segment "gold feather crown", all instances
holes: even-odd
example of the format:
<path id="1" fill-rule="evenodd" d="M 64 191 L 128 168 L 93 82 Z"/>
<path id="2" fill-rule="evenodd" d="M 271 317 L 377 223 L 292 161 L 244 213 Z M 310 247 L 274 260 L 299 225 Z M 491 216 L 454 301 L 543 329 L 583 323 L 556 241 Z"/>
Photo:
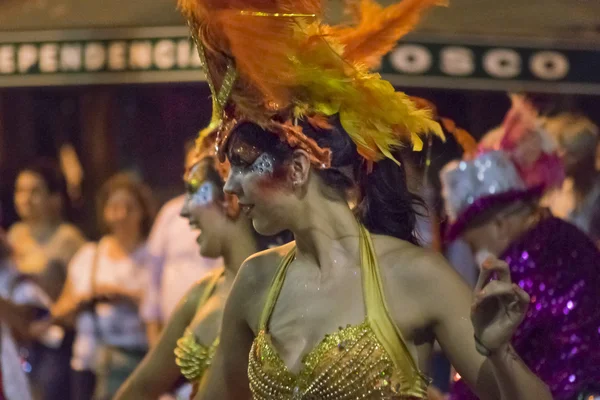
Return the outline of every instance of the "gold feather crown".
<path id="1" fill-rule="evenodd" d="M 392 85 L 370 69 L 378 65 L 382 57 L 394 47 L 399 39 L 416 25 L 423 11 L 440 4 L 440 0 L 404 0 L 385 9 L 372 0 L 353 1 L 350 7 L 357 22 L 353 25 L 326 25 L 321 21 L 324 0 L 179 0 L 179 8 L 188 20 L 212 92 L 213 113 L 210 125 L 200 133 L 200 141 L 212 131 L 218 130 L 217 153 L 223 149 L 233 128 L 242 121 L 251 121 L 293 147 L 307 150 L 313 164 L 320 168 L 330 168 L 331 154 L 329 149 L 319 147 L 314 140 L 304 135 L 298 121 L 303 118 L 310 124 L 321 129 L 331 129 L 329 118 L 338 114 L 341 125 L 356 145 L 360 155 L 370 163 L 387 158 L 397 161 L 392 154 L 393 149 L 407 142 L 412 144 L 414 150 L 421 150 L 423 143 L 419 136 L 432 133 L 444 139 L 442 128 L 432 117 L 432 111 L 416 104 L 404 93 L 396 91 Z"/>

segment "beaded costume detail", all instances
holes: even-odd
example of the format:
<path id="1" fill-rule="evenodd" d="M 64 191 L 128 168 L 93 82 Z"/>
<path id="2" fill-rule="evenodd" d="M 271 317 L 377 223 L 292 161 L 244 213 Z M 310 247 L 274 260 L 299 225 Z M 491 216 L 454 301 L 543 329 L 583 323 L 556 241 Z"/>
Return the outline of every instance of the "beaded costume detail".
<path id="1" fill-rule="evenodd" d="M 379 311 L 387 311 L 373 316 L 370 310 L 374 304 L 367 301 L 367 317 L 362 324 L 342 326 L 337 332 L 328 335 L 310 352 L 303 358 L 301 370 L 296 374 L 288 369 L 274 347 L 267 329 L 268 320 L 280 289 L 283 277 L 288 266 L 294 258 L 293 250 L 283 262 L 273 284 L 261 323 L 261 328 L 250 350 L 248 370 L 250 386 L 254 400 L 308 400 L 399 399 L 403 400 L 427 398 L 428 378 L 419 371 L 397 328 L 389 329 L 392 322 L 388 315 L 386 306 L 382 303 Z M 370 284 L 375 283 L 376 287 L 371 286 L 379 296 L 374 296 L 378 301 L 383 299 L 379 279 L 372 280 L 364 277 L 375 270 L 375 278 L 379 278 L 377 263 L 371 269 L 363 267 L 363 283 L 365 294 L 369 293 Z M 361 227 L 361 252 L 368 253 L 367 260 L 375 260 L 368 232 Z M 383 344 L 387 343 L 393 351 L 389 352 Z M 387 316 L 387 321 L 380 321 L 382 316 Z M 390 357 L 391 353 L 397 354 L 395 358 Z M 366 259 L 363 253 L 363 265 Z M 382 332 L 379 336 L 376 331 Z"/>
<path id="2" fill-rule="evenodd" d="M 188 327 L 183 335 L 177 342 L 177 346 L 174 351 L 176 358 L 175 360 L 180 369 L 183 376 L 189 381 L 193 383 L 198 383 L 210 365 L 220 341 L 218 336 L 210 346 L 204 346 L 199 343 L 192 330 Z M 207 286 L 198 304 L 198 308 L 202 307 L 212 294 L 218 281 L 224 272 L 224 268 L 216 271 L 213 277 Z"/>
<path id="3" fill-rule="evenodd" d="M 199 344 L 193 332 L 188 328 L 183 336 L 177 342 L 177 346 L 175 350 L 176 359 L 176 363 L 180 368 L 182 374 L 188 381 L 193 382 L 199 381 L 210 365 L 219 343 L 219 337 L 211 346 L 207 347 Z"/>

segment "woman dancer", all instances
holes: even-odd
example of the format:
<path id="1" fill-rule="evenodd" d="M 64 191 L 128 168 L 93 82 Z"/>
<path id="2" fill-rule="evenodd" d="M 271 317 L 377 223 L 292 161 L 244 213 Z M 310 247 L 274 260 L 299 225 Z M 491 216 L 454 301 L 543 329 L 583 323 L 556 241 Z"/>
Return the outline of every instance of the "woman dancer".
<path id="1" fill-rule="evenodd" d="M 415 147 L 421 147 L 417 134 L 441 128 L 403 94 L 366 69 L 392 48 L 399 36 L 416 20 L 420 11 L 435 2 L 406 0 L 383 11 L 376 3 L 366 0 L 361 3 L 358 28 L 324 26 L 318 18 L 322 4 L 318 1 L 232 1 L 183 2 L 182 7 L 189 19 L 208 73 L 218 116 L 222 119 L 216 148 L 233 165 L 224 190 L 237 196 L 243 212 L 251 218 L 258 233 L 273 234 L 289 228 L 294 234 L 296 242 L 247 259 L 231 292 L 224 313 L 220 347 L 196 399 L 342 399 L 425 398 L 428 381 L 422 371 L 436 338 L 460 373 L 483 399 L 550 399 L 548 389 L 527 369 L 508 343 L 530 303 L 527 294 L 511 282 L 506 264 L 493 259 L 486 260 L 473 303 L 469 289 L 441 257 L 419 248 L 413 235 L 416 197 L 407 191 L 403 167 L 393 153 L 403 139 L 412 139 Z M 349 207 L 345 193 L 354 188 L 360 189 L 355 213 Z M 499 279 L 488 282 L 494 273 Z"/>
<path id="2" fill-rule="evenodd" d="M 217 170 L 219 164 L 213 154 L 202 152 L 185 175 L 187 194 L 181 215 L 189 220 L 191 226 L 201 230 L 198 242 L 202 256 L 213 258 L 223 257 L 225 267 L 217 269 L 195 285 L 180 303 L 176 311 L 166 327 L 158 342 L 134 373 L 125 383 L 117 395 L 116 400 L 156 398 L 172 389 L 182 375 L 197 388 L 204 373 L 210 365 L 219 340 L 219 333 L 224 305 L 238 270 L 245 259 L 260 250 L 267 242 L 267 238 L 259 238 L 247 218 L 239 218 L 239 209 L 235 197 L 222 195 L 224 182 Z M 214 138 L 209 146 L 202 146 L 207 149 L 214 148 Z"/>

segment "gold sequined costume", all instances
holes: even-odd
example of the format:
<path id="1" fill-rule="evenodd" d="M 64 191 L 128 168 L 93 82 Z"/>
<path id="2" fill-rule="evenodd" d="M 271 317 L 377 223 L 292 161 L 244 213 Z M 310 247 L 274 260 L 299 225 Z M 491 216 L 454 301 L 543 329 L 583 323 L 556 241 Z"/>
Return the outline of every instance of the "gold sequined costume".
<path id="1" fill-rule="evenodd" d="M 176 358 L 176 363 L 180 368 L 182 375 L 197 388 L 204 374 L 210 366 L 212 359 L 219 344 L 219 338 L 218 336 L 210 346 L 205 346 L 199 343 L 191 328 L 189 326 L 183 335 L 177 342 L 177 346 L 174 351 Z M 218 281 L 222 276 L 224 272 L 223 268 L 216 270 L 204 291 L 198 304 L 198 309 L 203 306 L 213 293 Z"/>
<path id="2" fill-rule="evenodd" d="M 268 330 L 268 323 L 284 281 L 288 267 L 295 257 L 295 250 L 289 253 L 283 261 L 272 284 L 260 322 L 260 331 L 251 348 L 248 371 L 253 400 L 301 400 L 408 399 L 426 399 L 429 379 L 420 372 L 404 341 L 400 332 L 392 320 L 385 301 L 379 267 L 369 233 L 362 225 L 360 235 L 361 264 L 366 313 L 365 322 L 355 326 L 349 325 L 332 334 L 328 335 L 309 353 L 302 360 L 302 368 L 297 375 L 288 370 L 271 342 Z"/>

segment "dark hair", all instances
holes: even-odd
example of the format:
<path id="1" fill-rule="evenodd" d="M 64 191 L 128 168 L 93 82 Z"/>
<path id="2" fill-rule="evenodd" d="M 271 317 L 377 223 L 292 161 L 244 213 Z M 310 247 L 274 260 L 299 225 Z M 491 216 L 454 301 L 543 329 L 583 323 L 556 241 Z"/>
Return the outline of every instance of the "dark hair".
<path id="1" fill-rule="evenodd" d="M 66 181 L 57 163 L 50 159 L 45 158 L 41 158 L 23 168 L 19 174 L 26 172 L 29 172 L 37 175 L 44 181 L 49 193 L 55 195 L 57 194 L 66 199 Z"/>
<path id="2" fill-rule="evenodd" d="M 374 164 L 370 173 L 363 158 L 358 154 L 356 146 L 342 127 L 339 119 L 336 115 L 330 121 L 334 128 L 330 130 L 324 130 L 314 127 L 305 121 L 300 121 L 304 134 L 315 140 L 321 148 L 329 148 L 332 152 L 331 168 L 315 171 L 328 188 L 324 195 L 347 200 L 351 190 L 358 189 L 358 202 L 354 211 L 360 222 L 372 233 L 388 235 L 417 244 L 419 243 L 415 231 L 417 213 L 415 208 L 426 209 L 424 201 L 417 195 L 410 192 L 407 186 L 405 169 L 388 158 Z M 240 134 L 242 140 L 256 146 L 275 157 L 276 163 L 282 163 L 292 155 L 292 148 L 258 126 L 251 123 L 241 123 L 235 130 L 234 134 Z M 400 151 L 393 151 L 396 159 L 401 161 Z"/>
<path id="3" fill-rule="evenodd" d="M 136 199 L 141 206 L 143 215 L 141 225 L 142 236 L 146 239 L 149 234 L 156 214 L 156 206 L 149 188 L 139 180 L 126 173 L 118 173 L 110 178 L 102 186 L 98 194 L 97 201 L 97 215 L 98 223 L 104 233 L 108 231 L 104 221 L 104 209 L 110 197 L 117 191 L 123 189 L 131 193 Z"/>
<path id="4" fill-rule="evenodd" d="M 72 219 L 73 213 L 72 205 L 67 190 L 67 184 L 64 176 L 58 164 L 53 159 L 47 158 L 40 158 L 19 171 L 19 176 L 21 173 L 28 172 L 34 174 L 40 178 L 44 183 L 50 195 L 59 196 L 61 203 L 61 209 L 59 210 L 60 218 Z"/>

